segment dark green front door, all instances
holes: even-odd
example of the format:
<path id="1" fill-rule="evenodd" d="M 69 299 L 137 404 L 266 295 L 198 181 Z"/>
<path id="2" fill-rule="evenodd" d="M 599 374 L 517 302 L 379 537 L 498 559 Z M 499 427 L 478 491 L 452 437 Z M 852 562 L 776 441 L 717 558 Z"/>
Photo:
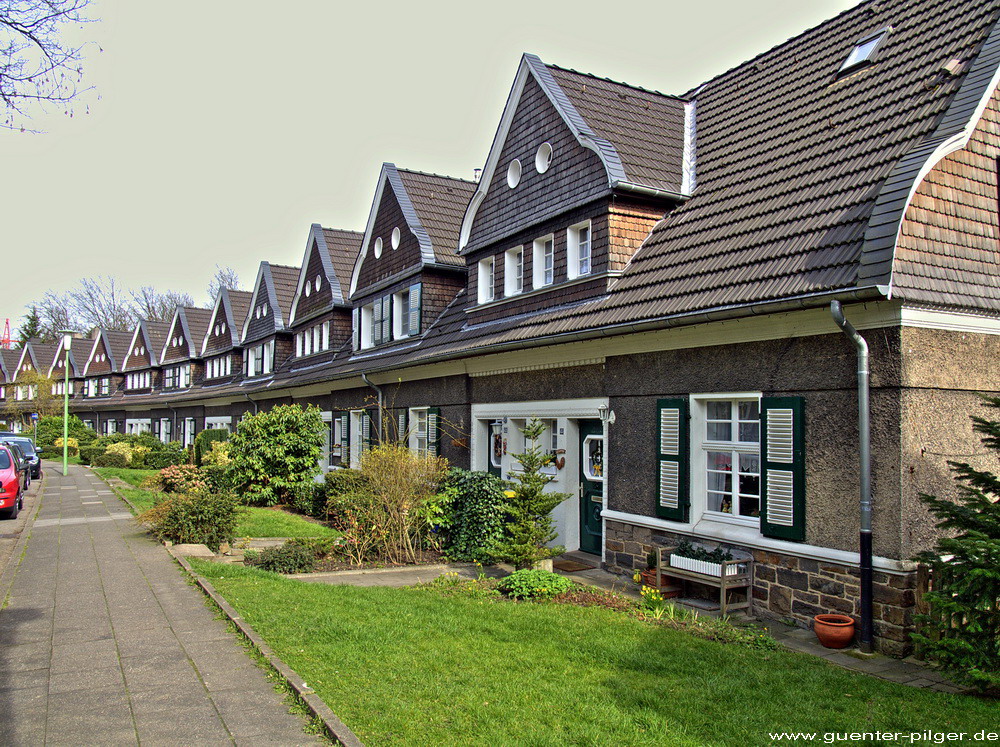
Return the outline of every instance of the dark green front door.
<path id="1" fill-rule="evenodd" d="M 602 524 L 601 515 L 604 491 L 604 453 L 603 428 L 600 420 L 580 420 L 579 425 L 580 449 L 580 480 L 581 488 L 580 511 L 580 550 L 589 553 L 600 554 L 602 545 Z"/>

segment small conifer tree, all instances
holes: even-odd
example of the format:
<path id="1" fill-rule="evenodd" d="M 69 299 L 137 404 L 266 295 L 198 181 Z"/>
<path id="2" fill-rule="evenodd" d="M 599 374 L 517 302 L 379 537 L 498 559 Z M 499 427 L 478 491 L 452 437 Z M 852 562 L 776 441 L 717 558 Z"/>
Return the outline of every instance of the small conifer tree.
<path id="1" fill-rule="evenodd" d="M 513 564 L 517 569 L 530 568 L 542 560 L 561 554 L 564 547 L 546 547 L 557 535 L 550 515 L 553 509 L 570 496 L 565 493 L 545 492 L 545 488 L 554 478 L 540 470 L 552 463 L 552 455 L 543 449 L 538 440 L 545 428 L 544 422 L 532 418 L 521 431 L 525 437 L 526 448 L 524 452 L 513 457 L 521 466 L 521 471 L 514 475 L 515 484 L 507 493 L 505 536 L 502 549 L 496 555 L 497 560 Z"/>
<path id="2" fill-rule="evenodd" d="M 934 589 L 924 596 L 930 613 L 916 617 L 921 629 L 912 636 L 919 649 L 957 680 L 981 691 L 1000 691 L 1000 478 L 988 471 L 975 469 L 967 463 L 949 462 L 959 484 L 957 500 L 921 495 L 921 499 L 938 520 L 938 527 L 951 533 L 938 540 L 933 551 L 924 553 L 917 557 L 931 567 Z M 983 434 L 982 441 L 987 448 L 1000 453 L 1000 421 L 973 416 L 974 430 Z M 1000 397 L 986 397 L 983 402 L 988 408 L 1000 409 Z"/>

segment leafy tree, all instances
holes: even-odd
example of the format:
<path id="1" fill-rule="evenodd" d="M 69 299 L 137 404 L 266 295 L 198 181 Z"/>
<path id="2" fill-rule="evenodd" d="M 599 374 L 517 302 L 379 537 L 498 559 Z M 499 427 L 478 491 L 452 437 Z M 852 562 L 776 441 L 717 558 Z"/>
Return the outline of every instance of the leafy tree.
<path id="1" fill-rule="evenodd" d="M 925 595 L 930 614 L 916 617 L 922 628 L 913 637 L 919 648 L 956 679 L 982 691 L 1000 691 L 1000 478 L 987 470 L 978 470 L 963 462 L 949 462 L 957 482 L 957 500 L 926 495 L 919 496 L 938 520 L 938 527 L 951 533 L 938 540 L 933 551 L 921 554 L 918 559 L 928 564 L 932 570 L 933 590 Z M 982 444 L 1000 455 L 1000 421 L 972 416 L 974 430 L 983 435 Z M 984 397 L 985 407 L 1000 409 L 1000 397 Z"/>
<path id="2" fill-rule="evenodd" d="M 6 399 L 3 413 L 4 419 L 10 422 L 19 421 L 26 426 L 30 424 L 28 413 L 37 412 L 40 416 L 53 415 L 61 411 L 63 398 L 52 393 L 53 379 L 36 371 L 23 371 L 18 373 L 16 381 L 7 387 L 24 387 L 34 395 L 28 399 L 16 400 L 10 396 Z"/>
<path id="3" fill-rule="evenodd" d="M 63 419 L 61 415 L 47 415 L 40 418 L 37 424 L 37 437 L 39 445 L 53 445 L 58 438 L 63 437 Z M 98 437 L 96 432 L 85 424 L 78 416 L 70 414 L 68 424 L 69 437 L 76 439 L 81 446 L 93 443 Z"/>
<path id="4" fill-rule="evenodd" d="M 546 547 L 557 537 L 550 514 L 554 508 L 570 496 L 565 493 L 545 492 L 545 488 L 553 478 L 540 470 L 551 463 L 553 456 L 540 445 L 539 438 L 545 429 L 544 422 L 532 418 L 521 431 L 527 443 L 531 444 L 523 453 L 513 456 L 523 469 L 514 476 L 515 483 L 512 490 L 507 491 L 508 502 L 505 507 L 507 518 L 502 546 L 495 556 L 497 560 L 512 563 L 517 569 L 531 568 L 544 559 L 558 555 L 565 551 L 563 547 Z"/>
<path id="5" fill-rule="evenodd" d="M 82 48 L 67 44 L 62 37 L 65 27 L 89 22 L 84 13 L 91 0 L 1 0 L 0 5 L 0 63 L 0 98 L 6 110 L 0 124 L 4 128 L 25 130 L 25 123 L 36 109 L 44 110 L 53 104 L 72 116 L 69 106 L 81 92 L 78 86 L 82 79 Z"/>
<path id="6" fill-rule="evenodd" d="M 325 428 L 319 409 L 314 406 L 303 408 L 298 404 L 278 406 L 243 418 L 230 440 L 230 475 L 235 489 L 248 504 L 269 506 L 279 503 L 292 503 L 299 492 L 312 488 L 313 479 L 319 471 L 318 461 L 321 453 Z"/>
<path id="7" fill-rule="evenodd" d="M 43 335 L 43 330 L 40 317 L 36 307 L 31 305 L 19 328 L 19 342 L 22 347 L 32 338 L 39 338 Z"/>

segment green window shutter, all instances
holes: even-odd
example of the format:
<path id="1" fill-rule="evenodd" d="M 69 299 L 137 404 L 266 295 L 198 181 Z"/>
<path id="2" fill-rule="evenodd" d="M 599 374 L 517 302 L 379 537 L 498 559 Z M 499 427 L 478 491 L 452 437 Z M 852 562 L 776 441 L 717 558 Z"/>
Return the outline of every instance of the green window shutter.
<path id="1" fill-rule="evenodd" d="M 440 452 L 440 409 L 435 407 L 430 407 L 427 413 L 427 423 L 428 453 L 432 456 L 438 456 Z"/>
<path id="2" fill-rule="evenodd" d="M 415 335 L 420 334 L 421 328 L 421 284 L 410 285 L 409 294 L 409 307 L 408 312 L 409 316 L 408 329 L 410 335 Z"/>
<path id="3" fill-rule="evenodd" d="M 405 408 L 398 410 L 397 419 L 397 441 L 402 445 L 407 446 L 407 420 L 408 412 Z"/>
<path id="4" fill-rule="evenodd" d="M 372 425 L 371 418 L 368 410 L 362 411 L 360 419 L 361 429 L 361 439 L 359 445 L 359 453 L 362 453 L 371 447 Z"/>
<path id="5" fill-rule="evenodd" d="M 350 466 L 350 412 L 342 412 L 339 416 L 341 419 L 341 464 Z"/>
<path id="6" fill-rule="evenodd" d="M 656 512 L 659 517 L 675 521 L 688 522 L 690 505 L 689 484 L 689 426 L 688 403 L 687 399 L 662 399 L 657 401 L 658 422 L 657 441 L 658 471 Z"/>
<path id="7" fill-rule="evenodd" d="M 761 402 L 761 531 L 764 536 L 796 541 L 805 541 L 805 491 L 804 400 L 800 397 L 762 397 Z"/>

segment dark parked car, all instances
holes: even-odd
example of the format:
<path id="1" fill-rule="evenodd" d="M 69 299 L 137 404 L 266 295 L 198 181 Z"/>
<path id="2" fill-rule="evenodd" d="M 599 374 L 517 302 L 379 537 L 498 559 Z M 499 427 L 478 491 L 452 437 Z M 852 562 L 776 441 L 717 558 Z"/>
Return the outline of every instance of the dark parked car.
<path id="1" fill-rule="evenodd" d="M 10 447 L 0 445 L 0 516 L 11 519 L 16 518 L 23 505 L 21 470 Z"/>
<path id="2" fill-rule="evenodd" d="M 34 443 L 29 438 L 18 436 L 5 437 L 0 434 L 0 439 L 7 443 L 16 444 L 29 460 L 31 467 L 31 479 L 40 479 L 41 475 L 41 461 Z"/>

